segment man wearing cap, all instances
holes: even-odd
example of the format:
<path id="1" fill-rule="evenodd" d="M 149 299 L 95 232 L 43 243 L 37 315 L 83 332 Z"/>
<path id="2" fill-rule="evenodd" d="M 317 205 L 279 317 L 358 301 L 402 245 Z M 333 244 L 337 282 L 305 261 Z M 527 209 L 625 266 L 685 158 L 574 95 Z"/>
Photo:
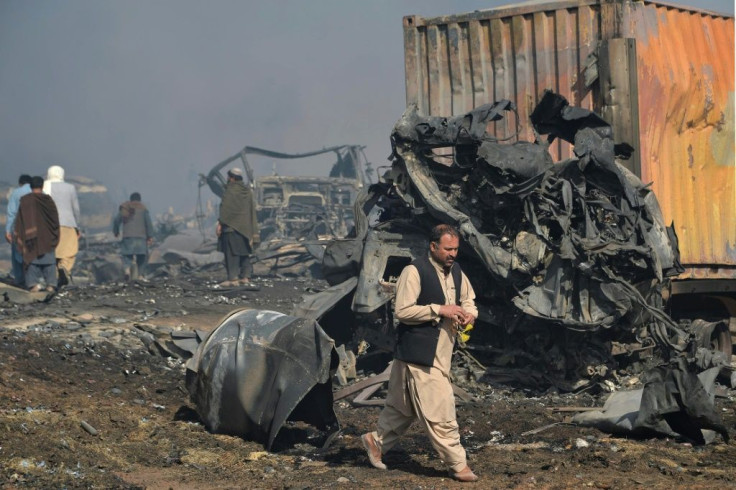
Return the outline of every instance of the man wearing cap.
<path id="1" fill-rule="evenodd" d="M 55 165 L 48 168 L 47 177 L 43 185 L 43 192 L 51 196 L 58 210 L 60 229 L 60 237 L 55 251 L 58 273 L 58 288 L 69 283 L 78 250 L 80 211 L 77 193 L 74 185 L 64 181 L 64 168 Z"/>
<path id="2" fill-rule="evenodd" d="M 229 287 L 249 283 L 252 272 L 252 265 L 249 259 L 254 247 L 253 242 L 258 236 L 258 230 L 255 201 L 252 189 L 244 184 L 242 170 L 236 167 L 230 169 L 227 174 L 227 182 L 222 200 L 216 231 L 218 238 L 218 250 L 223 251 L 227 278 L 220 286 Z"/>

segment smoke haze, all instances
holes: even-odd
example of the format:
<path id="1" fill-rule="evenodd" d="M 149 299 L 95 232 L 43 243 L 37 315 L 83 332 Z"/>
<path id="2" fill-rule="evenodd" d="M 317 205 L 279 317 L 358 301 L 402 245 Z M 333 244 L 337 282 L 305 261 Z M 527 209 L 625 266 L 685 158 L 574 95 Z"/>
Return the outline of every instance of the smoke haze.
<path id="1" fill-rule="evenodd" d="M 514 2 L 417 0 L 407 1 L 253 1 L 131 0 L 112 2 L 85 0 L 47 1 L 1 0 L 0 13 L 0 180 L 15 183 L 20 172 L 43 176 L 49 165 L 62 165 L 68 176 L 83 175 L 103 182 L 117 201 L 138 190 L 155 214 L 173 206 L 179 213 L 190 214 L 195 206 L 198 175 L 248 145 L 286 152 L 303 152 L 340 144 L 363 144 L 374 167 L 385 164 L 390 151 L 389 132 L 405 107 L 402 16 L 410 14 L 434 16 L 496 7 Z M 690 3 L 733 15 L 735 5 L 729 0 Z M 270 162 L 256 164 L 256 174 L 271 173 Z M 297 173 L 312 174 L 311 168 Z"/>

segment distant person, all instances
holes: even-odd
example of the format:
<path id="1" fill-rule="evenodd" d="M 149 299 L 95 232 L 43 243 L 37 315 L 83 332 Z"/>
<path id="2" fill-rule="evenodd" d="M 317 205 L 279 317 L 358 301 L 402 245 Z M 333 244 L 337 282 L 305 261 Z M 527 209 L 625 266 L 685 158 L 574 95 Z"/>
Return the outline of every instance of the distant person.
<path id="1" fill-rule="evenodd" d="M 474 302 L 475 294 L 467 278 L 455 261 L 459 246 L 459 233 L 453 226 L 442 224 L 434 227 L 430 234 L 429 254 L 421 256 L 404 268 L 398 279 L 395 302 L 395 317 L 399 320 L 398 335 L 385 405 L 379 416 L 377 430 L 360 436 L 371 464 L 378 469 L 387 469 L 381 457 L 394 446 L 415 420 L 419 421 L 441 459 L 450 467 L 450 476 L 458 481 L 471 482 L 478 479 L 467 464 L 465 451 L 461 443 L 450 376 L 451 360 L 458 328 L 472 324 L 478 313 Z"/>
<path id="2" fill-rule="evenodd" d="M 18 183 L 20 186 L 12 191 L 8 199 L 6 217 L 5 238 L 11 245 L 11 253 L 12 273 L 15 285 L 25 287 L 25 280 L 23 262 L 23 257 L 14 240 L 14 225 L 21 198 L 25 195 L 31 192 L 30 184 L 31 182 L 31 175 L 24 174 L 20 176 Z"/>
<path id="3" fill-rule="evenodd" d="M 154 231 L 149 211 L 141 201 L 141 195 L 137 192 L 130 194 L 130 199 L 119 206 L 119 210 L 114 220 L 113 227 L 113 232 L 116 238 L 119 236 L 122 226 L 122 238 L 120 246 L 124 267 L 125 279 L 136 280 L 139 275 L 143 275 L 148 256 L 148 248 L 153 242 Z"/>
<path id="4" fill-rule="evenodd" d="M 20 200 L 18 211 L 15 220 L 14 228 L 16 244 L 22 255 L 25 269 L 25 282 L 27 289 L 33 292 L 42 290 L 41 280 L 45 281 L 45 289 L 50 292 L 55 291 L 57 282 L 55 250 L 59 242 L 60 231 L 59 218 L 56 205 L 51 197 L 43 193 L 44 179 L 39 176 L 34 176 L 30 182 L 31 193 L 24 195 Z"/>
<path id="5" fill-rule="evenodd" d="M 50 166 L 47 172 L 47 177 L 43 187 L 43 192 L 51 196 L 55 203 L 59 213 L 60 237 L 58 245 L 55 251 L 59 278 L 58 288 L 68 284 L 72 276 L 72 270 L 78 250 L 80 209 L 76 189 L 73 184 L 64 182 L 64 169 L 59 166 Z"/>
<path id="6" fill-rule="evenodd" d="M 223 251 L 227 278 L 220 286 L 226 287 L 249 284 L 252 273 L 252 265 L 249 258 L 254 248 L 253 241 L 258 237 L 258 229 L 256 213 L 256 204 L 252 190 L 244 184 L 242 170 L 236 167 L 229 170 L 227 174 L 227 181 L 220 208 L 220 212 L 216 230 L 218 238 L 218 250 Z"/>

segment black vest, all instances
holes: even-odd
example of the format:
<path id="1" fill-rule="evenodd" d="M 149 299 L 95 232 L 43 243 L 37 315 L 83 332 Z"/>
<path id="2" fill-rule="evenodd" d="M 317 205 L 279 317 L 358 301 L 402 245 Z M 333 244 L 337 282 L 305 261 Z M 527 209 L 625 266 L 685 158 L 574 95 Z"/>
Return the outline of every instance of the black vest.
<path id="1" fill-rule="evenodd" d="M 414 325 L 400 323 L 397 329 L 398 337 L 394 357 L 405 362 L 425 366 L 433 366 L 440 330 L 439 324 L 435 324 L 431 321 Z M 412 264 L 418 269 L 420 280 L 420 291 L 416 305 L 445 304 L 445 296 L 435 268 L 426 255 L 417 259 Z M 455 285 L 455 304 L 460 304 L 462 270 L 458 264 L 454 263 L 450 271 Z"/>

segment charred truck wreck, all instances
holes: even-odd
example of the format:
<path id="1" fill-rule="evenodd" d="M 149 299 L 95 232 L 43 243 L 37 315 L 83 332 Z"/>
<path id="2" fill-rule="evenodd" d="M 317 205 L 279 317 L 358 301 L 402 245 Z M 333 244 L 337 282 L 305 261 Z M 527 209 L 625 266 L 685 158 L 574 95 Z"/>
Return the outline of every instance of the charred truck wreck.
<path id="1" fill-rule="evenodd" d="M 508 144 L 490 137 L 485 128 L 516 110 L 508 100 L 482 106 L 464 115 L 450 118 L 419 116 L 416 107 L 409 107 L 392 131 L 392 168 L 355 201 L 356 239 L 337 240 L 326 248 L 322 271 L 333 288 L 304 300 L 293 315 L 315 318 L 331 337 L 355 351 L 369 343 L 375 352 L 392 352 L 394 339 L 391 304 L 396 280 L 403 267 L 425 252 L 427 231 L 441 221 L 457 226 L 462 236 L 459 260 L 476 291 L 480 314 L 468 348 L 482 356 L 488 367 L 484 374 L 487 380 L 508 381 L 541 389 L 552 386 L 565 391 L 574 391 L 675 359 L 685 358 L 701 369 L 730 364 L 731 343 L 726 322 L 674 322 L 663 309 L 662 286 L 681 270 L 674 228 L 665 226 L 655 195 L 636 177 L 613 159 L 631 154 L 628 144 L 614 145 L 611 126 L 593 112 L 570 106 L 562 96 L 547 91 L 531 115 L 537 141 Z M 574 146 L 574 158 L 553 163 L 547 146 L 558 137 Z"/>
<path id="2" fill-rule="evenodd" d="M 516 110 L 510 101 L 499 101 L 454 118 L 421 117 L 414 106 L 407 110 L 392 131 L 392 165 L 381 181 L 360 194 L 354 206 L 355 237 L 331 241 L 324 252 L 322 270 L 331 288 L 306 297 L 289 315 L 261 310 L 235 310 L 206 339 L 198 333 L 172 341 L 187 357 L 187 389 L 208 430 L 240 435 L 262 442 L 270 451 L 286 421 L 306 421 L 322 431 L 328 446 L 340 429 L 332 402 L 363 389 L 361 404 L 387 379 L 395 333 L 392 304 L 396 281 L 403 267 L 427 251 L 427 232 L 439 222 L 458 226 L 462 239 L 458 259 L 474 287 L 479 314 L 471 339 L 461 345 L 475 365 L 468 375 L 483 382 L 508 383 L 537 390 L 555 389 L 573 392 L 598 386 L 613 390 L 623 377 L 647 372 L 648 380 L 641 390 L 615 392 L 600 411 L 579 414 L 572 422 L 618 433 L 683 435 L 700 444 L 727 432 L 712 402 L 715 377 L 730 370 L 731 343 L 726 322 L 674 322 L 663 308 L 662 287 L 681 270 L 674 228 L 665 226 L 655 195 L 613 158 L 631 154 L 628 144 L 615 145 L 610 125 L 590 111 L 570 106 L 562 96 L 547 91 L 531 115 L 536 141 L 508 144 L 489 137 L 486 127 Z M 558 138 L 574 145 L 574 158 L 554 163 L 547 146 Z M 383 373 L 332 393 L 333 372 L 341 384 L 356 376 L 356 367 Z"/>
<path id="3" fill-rule="evenodd" d="M 260 246 L 255 250 L 254 267 L 256 273 L 300 276 L 306 274 L 321 278 L 320 266 L 326 242 L 335 237 L 345 237 L 354 227 L 353 204 L 360 190 L 371 182 L 371 166 L 364 153 L 364 145 L 340 145 L 294 155 L 250 146 L 244 147 L 240 152 L 215 165 L 206 175 L 200 175 L 200 189 L 206 184 L 216 196 L 222 197 L 225 181 L 223 170 L 240 159 L 248 177 L 248 184 L 254 189 L 257 205 L 257 215 L 260 231 Z M 329 154 L 335 156 L 328 175 L 314 176 L 273 175 L 256 177 L 248 157 L 257 156 L 280 160 L 298 161 Z M 204 230 L 204 223 L 199 220 L 200 229 Z M 204 211 L 199 211 L 197 216 L 204 217 Z"/>
<path id="4" fill-rule="evenodd" d="M 221 171 L 236 160 L 241 160 L 248 177 L 248 182 L 254 189 L 257 202 L 257 213 L 261 231 L 261 240 L 304 237 L 315 225 L 322 228 L 321 234 L 331 234 L 337 236 L 346 236 L 353 225 L 352 205 L 360 189 L 370 182 L 371 167 L 364 154 L 364 147 L 359 145 L 341 145 L 303 153 L 291 154 L 248 146 L 244 147 L 239 153 L 215 165 L 206 176 L 200 175 L 200 185 L 207 184 L 215 195 L 222 197 L 226 180 Z M 334 153 L 335 159 L 328 176 L 287 176 L 277 175 L 256 177 L 247 157 L 255 155 L 280 160 L 298 160 L 330 153 Z"/>

